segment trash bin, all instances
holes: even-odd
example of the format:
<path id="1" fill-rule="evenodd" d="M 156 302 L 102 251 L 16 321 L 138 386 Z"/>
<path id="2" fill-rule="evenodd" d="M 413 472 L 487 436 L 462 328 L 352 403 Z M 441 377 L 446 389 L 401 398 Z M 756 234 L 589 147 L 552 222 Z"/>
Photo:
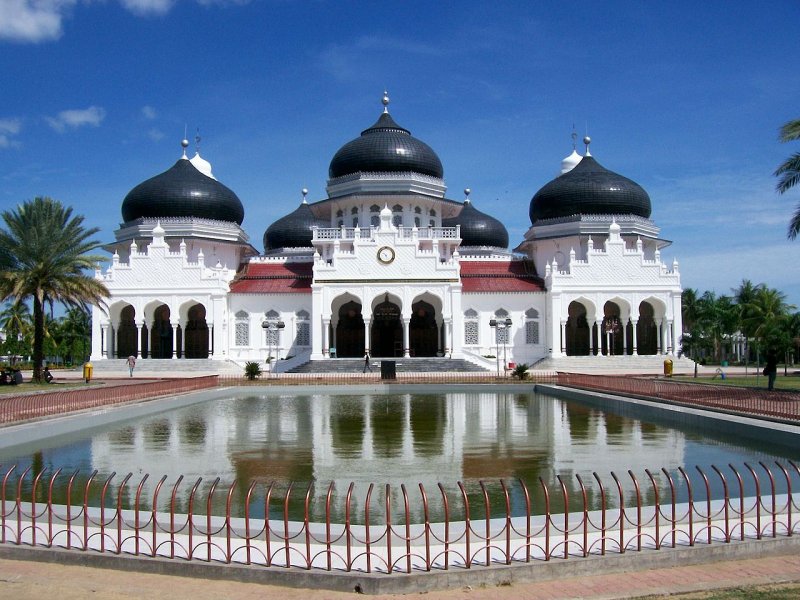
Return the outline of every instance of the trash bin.
<path id="1" fill-rule="evenodd" d="M 392 380 L 396 379 L 396 361 L 386 360 L 381 360 L 381 380 Z"/>
<path id="2" fill-rule="evenodd" d="M 724 369 L 724 367 L 728 367 L 728 363 L 729 364 L 727 360 L 723 360 L 721 363 L 721 365 Z"/>
<path id="3" fill-rule="evenodd" d="M 663 372 L 665 377 L 672 377 L 673 371 L 673 361 L 669 358 L 664 360 L 663 367 Z"/>
<path id="4" fill-rule="evenodd" d="M 90 362 L 86 362 L 83 367 L 83 376 L 87 384 L 91 381 L 93 373 L 93 366 Z"/>

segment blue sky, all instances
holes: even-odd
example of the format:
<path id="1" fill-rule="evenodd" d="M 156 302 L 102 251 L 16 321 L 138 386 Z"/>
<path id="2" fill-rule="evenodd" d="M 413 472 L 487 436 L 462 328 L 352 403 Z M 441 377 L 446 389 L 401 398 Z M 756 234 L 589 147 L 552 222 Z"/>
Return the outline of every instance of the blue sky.
<path id="1" fill-rule="evenodd" d="M 299 203 L 301 187 L 310 188 L 309 200 L 324 199 L 328 163 L 338 148 L 376 120 L 384 87 L 389 91 L 393 118 L 436 150 L 444 166 L 449 198 L 461 200 L 466 186 L 476 207 L 504 221 L 514 247 L 529 226 L 528 205 L 534 193 L 557 174 L 561 159 L 570 152 L 572 127 L 592 137 L 592 153 L 601 164 L 640 183 L 652 196 L 653 218 L 673 245 L 662 254 L 669 265 L 677 257 L 685 286 L 727 294 L 745 278 L 783 290 L 800 307 L 800 242 L 785 239 L 788 222 L 800 199 L 800 188 L 780 197 L 774 190 L 776 166 L 799 147 L 777 142 L 779 125 L 800 115 L 796 24 L 800 18 L 799 2 L 572 2 L 376 2 L 259 0 L 0 0 L 0 207 L 6 209 L 37 195 L 50 195 L 85 215 L 88 225 L 100 227 L 100 240 L 112 241 L 124 196 L 134 185 L 169 168 L 178 157 L 185 125 L 191 140 L 199 127 L 202 155 L 212 163 L 216 177 L 239 195 L 246 209 L 244 227 L 259 250 L 264 229 Z"/>

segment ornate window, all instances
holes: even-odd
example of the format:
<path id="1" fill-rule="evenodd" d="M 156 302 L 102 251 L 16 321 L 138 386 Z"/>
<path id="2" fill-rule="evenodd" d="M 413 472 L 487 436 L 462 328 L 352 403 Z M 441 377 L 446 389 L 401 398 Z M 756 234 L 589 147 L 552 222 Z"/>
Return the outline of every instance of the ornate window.
<path id="1" fill-rule="evenodd" d="M 359 221 L 358 217 L 357 216 L 352 218 L 352 226 L 354 227 L 358 227 Z"/>
<path id="2" fill-rule="evenodd" d="M 414 209 L 414 213 L 417 214 L 421 214 L 422 211 L 420 207 L 418 206 L 417 205 Z"/>
<path id="3" fill-rule="evenodd" d="M 296 312 L 296 335 L 295 344 L 298 346 L 311 346 L 310 335 L 310 316 L 308 312 L 304 310 Z"/>
<path id="4" fill-rule="evenodd" d="M 279 329 L 275 327 L 264 328 L 265 334 L 265 342 L 267 346 L 277 347 L 279 344 Z M 280 320 L 280 316 L 278 312 L 274 310 L 271 310 L 265 313 L 265 323 L 276 323 Z"/>
<path id="5" fill-rule="evenodd" d="M 414 220 L 415 225 L 418 229 L 421 225 L 420 219 L 419 217 L 415 217 Z"/>
<path id="6" fill-rule="evenodd" d="M 479 330 L 478 313 L 472 309 L 468 309 L 464 314 L 464 341 L 465 345 L 479 345 Z"/>
<path id="7" fill-rule="evenodd" d="M 235 334 L 234 345 L 240 347 L 246 347 L 250 345 L 249 334 L 249 314 L 245 311 L 240 311 L 235 314 L 235 323 L 234 328 Z"/>
<path id="8" fill-rule="evenodd" d="M 359 209 L 358 211 L 358 207 L 353 207 L 351 210 L 351 215 L 358 215 Z"/>
<path id="9" fill-rule="evenodd" d="M 343 210 L 341 209 L 339 209 L 336 214 L 336 217 L 340 218 L 343 217 Z"/>
<path id="10" fill-rule="evenodd" d="M 504 326 L 502 327 L 496 327 L 495 342 L 498 344 L 508 344 L 510 337 L 508 329 Z M 509 316 L 508 312 L 503 309 L 499 309 L 494 314 L 495 318 L 498 322 L 503 321 Z"/>
<path id="11" fill-rule="evenodd" d="M 532 308 L 525 312 L 525 328 L 526 344 L 540 344 L 540 333 L 539 312 Z"/>
<path id="12" fill-rule="evenodd" d="M 429 214 L 429 216 L 435 217 L 436 215 L 436 211 L 434 209 L 430 209 Z"/>
<path id="13" fill-rule="evenodd" d="M 380 207 L 376 204 L 374 204 L 370 206 L 370 212 L 373 213 L 380 213 Z"/>
<path id="14" fill-rule="evenodd" d="M 375 215 L 371 215 L 371 226 L 376 227 L 380 226 L 380 220 L 379 216 Z"/>
<path id="15" fill-rule="evenodd" d="M 392 207 L 393 217 L 392 222 L 395 227 L 399 227 L 402 226 L 403 219 L 402 215 L 403 209 L 401 205 L 397 204 Z"/>

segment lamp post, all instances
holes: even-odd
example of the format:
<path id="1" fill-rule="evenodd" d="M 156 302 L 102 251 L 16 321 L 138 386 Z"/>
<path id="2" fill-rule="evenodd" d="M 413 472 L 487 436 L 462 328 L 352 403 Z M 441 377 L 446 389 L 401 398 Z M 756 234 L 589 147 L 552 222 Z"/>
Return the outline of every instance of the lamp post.
<path id="1" fill-rule="evenodd" d="M 503 330 L 503 348 L 504 372 L 505 374 L 507 364 L 506 360 L 507 336 L 507 332 L 510 328 L 512 324 L 512 319 L 509 317 L 503 320 L 490 319 L 489 323 L 490 327 L 495 330 L 495 334 L 497 345 L 496 359 L 497 369 L 497 375 L 499 376 L 500 372 L 499 365 L 499 347 L 500 345 L 499 332 Z"/>
<path id="2" fill-rule="evenodd" d="M 270 332 L 282 330 L 286 324 L 282 321 L 266 321 L 261 324 L 263 329 L 267 332 L 268 353 L 267 362 L 270 367 L 270 377 L 273 371 L 273 364 L 271 360 L 272 356 L 273 338 L 273 334 Z"/>

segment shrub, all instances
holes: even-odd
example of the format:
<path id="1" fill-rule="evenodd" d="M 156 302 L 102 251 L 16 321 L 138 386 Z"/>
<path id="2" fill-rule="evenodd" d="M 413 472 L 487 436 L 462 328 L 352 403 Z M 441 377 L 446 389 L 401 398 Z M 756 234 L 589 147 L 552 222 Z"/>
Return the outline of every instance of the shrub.
<path id="1" fill-rule="evenodd" d="M 259 377 L 262 373 L 262 371 L 259 362 L 249 361 L 245 365 L 245 377 L 249 380 L 254 380 Z"/>
<path id="2" fill-rule="evenodd" d="M 520 380 L 527 379 L 529 375 L 529 365 L 525 363 L 520 363 L 522 364 L 517 364 L 513 370 L 512 375 Z"/>

